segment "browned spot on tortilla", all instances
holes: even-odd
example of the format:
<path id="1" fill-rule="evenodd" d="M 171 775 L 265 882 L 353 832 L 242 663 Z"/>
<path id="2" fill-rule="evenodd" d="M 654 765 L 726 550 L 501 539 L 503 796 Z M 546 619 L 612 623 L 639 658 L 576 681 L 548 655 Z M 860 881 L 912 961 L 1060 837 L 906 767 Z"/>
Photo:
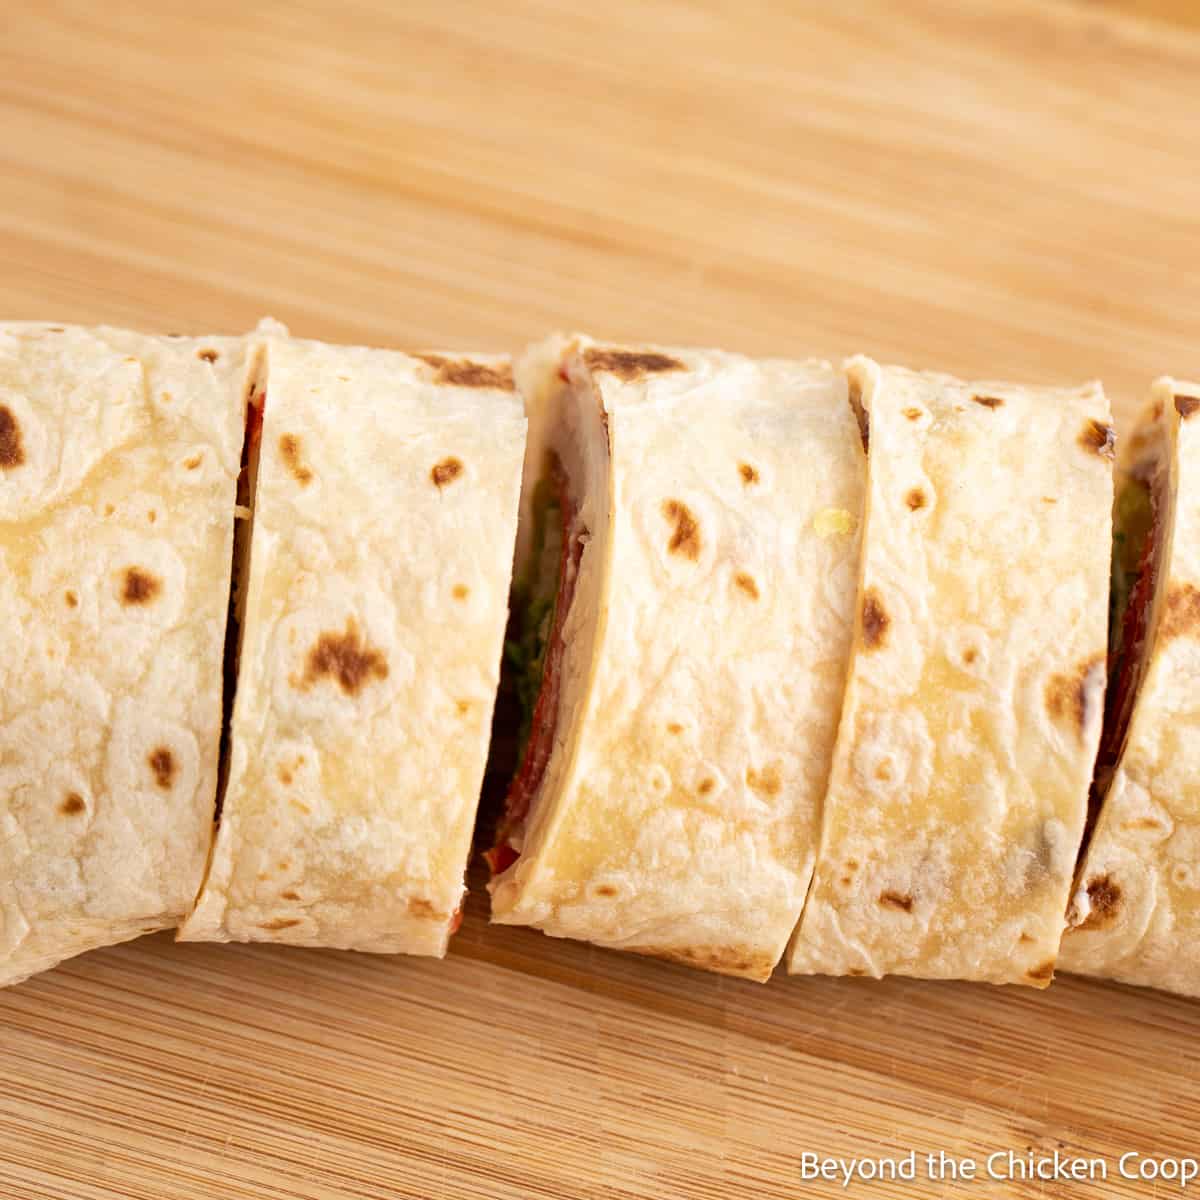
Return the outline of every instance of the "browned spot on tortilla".
<path id="1" fill-rule="evenodd" d="M 593 889 L 595 895 L 606 897 L 615 897 L 618 893 L 618 889 L 609 884 L 599 884 Z"/>
<path id="2" fill-rule="evenodd" d="M 1152 410 L 1152 421 L 1156 422 L 1161 419 L 1164 409 L 1163 401 L 1159 399 L 1155 401 Z"/>
<path id="3" fill-rule="evenodd" d="M 914 487 L 906 494 L 905 501 L 910 510 L 915 511 L 921 509 L 926 505 L 927 501 L 926 495 L 922 489 L 918 487 Z"/>
<path id="4" fill-rule="evenodd" d="M 1115 436 L 1112 426 L 1095 419 L 1089 419 L 1085 424 L 1078 438 L 1078 444 L 1086 450 L 1110 461 L 1115 457 Z"/>
<path id="5" fill-rule="evenodd" d="M 668 961 L 726 974 L 764 978 L 769 975 L 774 966 L 774 960 L 754 952 L 752 948 L 743 948 L 727 946 L 679 947 L 659 947 L 645 946 L 632 948 L 636 953 L 657 957 Z"/>
<path id="6" fill-rule="evenodd" d="M 313 478 L 313 472 L 302 460 L 302 441 L 296 434 L 284 433 L 279 440 L 279 449 L 281 457 L 288 468 L 301 486 L 307 486 Z"/>
<path id="7" fill-rule="evenodd" d="M 309 806 L 298 800 L 293 797 L 290 799 L 290 803 L 293 808 L 304 815 L 311 815 L 311 810 Z"/>
<path id="8" fill-rule="evenodd" d="M 887 782 L 892 780 L 893 776 L 893 769 L 891 763 L 888 759 L 883 759 L 876 767 L 874 773 L 874 777 L 881 782 Z"/>
<path id="9" fill-rule="evenodd" d="M 464 469 L 463 463 L 457 457 L 449 456 L 433 466 L 430 477 L 434 485 L 440 489 L 448 485 L 461 475 Z"/>
<path id="10" fill-rule="evenodd" d="M 697 789 L 700 795 L 705 795 L 711 793 L 715 787 L 715 781 L 711 778 L 705 778 L 699 782 Z"/>
<path id="11" fill-rule="evenodd" d="M 290 901 L 299 901 L 302 897 L 295 891 L 291 889 L 281 892 L 281 898 Z"/>
<path id="12" fill-rule="evenodd" d="M 14 469 L 26 462 L 20 426 L 10 408 L 0 404 L 0 469 Z"/>
<path id="13" fill-rule="evenodd" d="M 302 923 L 302 918 L 276 918 L 269 921 L 260 923 L 258 928 L 269 931 L 278 931 L 293 927 Z"/>
<path id="14" fill-rule="evenodd" d="M 147 516 L 148 522 L 152 524 L 156 522 L 157 514 L 155 510 L 152 509 L 148 511 Z"/>
<path id="15" fill-rule="evenodd" d="M 917 407 L 910 407 L 903 410 L 903 414 L 908 420 L 913 421 L 919 420 L 923 414 L 923 410 Z"/>
<path id="16" fill-rule="evenodd" d="M 175 777 L 176 765 L 172 752 L 166 746 L 159 746 L 148 755 L 147 761 L 154 775 L 157 785 L 164 790 L 168 790 L 171 786 Z"/>
<path id="17" fill-rule="evenodd" d="M 1087 917 L 1077 928 L 1081 930 L 1101 930 L 1112 924 L 1120 910 L 1122 890 L 1119 884 L 1107 874 L 1090 879 L 1085 887 L 1089 900 L 1089 912 Z"/>
<path id="18" fill-rule="evenodd" d="M 760 593 L 754 578 L 749 574 L 745 572 L 740 572 L 735 575 L 735 584 L 752 599 L 757 600 Z"/>
<path id="19" fill-rule="evenodd" d="M 197 357 L 202 360 L 209 363 L 213 363 L 217 361 L 219 357 L 219 352 L 211 348 L 203 348 L 197 351 Z"/>
<path id="20" fill-rule="evenodd" d="M 745 462 L 741 462 L 738 467 L 739 473 L 744 484 L 748 486 L 759 481 L 760 476 L 758 470 L 750 464 Z"/>
<path id="21" fill-rule="evenodd" d="M 459 583 L 454 586 L 452 590 L 453 597 L 458 600 L 465 600 L 469 594 L 469 589 L 466 584 Z"/>
<path id="22" fill-rule="evenodd" d="M 1025 944 L 1033 943 L 1035 940 L 1032 936 L 1025 932 L 1022 932 L 1019 937 L 1019 942 Z"/>
<path id="23" fill-rule="evenodd" d="M 684 727 L 681 723 L 672 721 L 673 722 L 668 722 L 666 727 L 668 731 L 673 734 L 677 734 L 682 732 Z"/>
<path id="24" fill-rule="evenodd" d="M 281 872 L 290 869 L 290 860 L 281 860 L 278 864 L 278 868 Z"/>
<path id="25" fill-rule="evenodd" d="M 586 365 L 592 372 L 604 372 L 613 374 L 626 383 L 648 374 L 685 370 L 685 364 L 665 353 L 649 351 L 631 351 L 612 348 L 590 347 L 584 351 L 583 358 Z"/>
<path id="26" fill-rule="evenodd" d="M 335 681 L 346 695 L 356 696 L 368 682 L 374 679 L 380 680 L 388 678 L 388 665 L 382 653 L 371 645 L 360 635 L 355 619 L 348 618 L 344 633 L 324 632 L 309 651 L 304 674 L 299 686 L 304 690 L 320 679 L 329 678 Z"/>
<path id="27" fill-rule="evenodd" d="M 886 890 L 878 896 L 878 902 L 881 906 L 908 913 L 912 913 L 914 902 L 911 895 L 890 890 Z"/>
<path id="28" fill-rule="evenodd" d="M 680 501 L 672 499 L 663 502 L 662 509 L 664 516 L 674 523 L 674 529 L 668 545 L 669 552 L 679 554 L 693 562 L 700 558 L 701 542 L 698 520 L 687 505 Z"/>
<path id="29" fill-rule="evenodd" d="M 170 404 L 173 399 L 172 392 L 164 390 L 161 394 L 160 398 L 162 403 L 166 404 Z"/>
<path id="30" fill-rule="evenodd" d="M 1190 583 L 1172 584 L 1168 590 L 1160 627 L 1162 638 L 1170 638 L 1185 636 L 1197 637 L 1200 633 L 1200 590 Z"/>
<path id="31" fill-rule="evenodd" d="M 84 799 L 77 791 L 71 791 L 65 796 L 60 805 L 59 811 L 65 816 L 77 815 L 85 810 L 86 806 Z"/>
<path id="32" fill-rule="evenodd" d="M 1044 496 L 1042 498 L 1042 502 L 1049 504 L 1055 504 L 1058 502 L 1056 497 Z"/>
<path id="33" fill-rule="evenodd" d="M 963 652 L 962 658 L 964 663 L 969 665 L 974 663 L 978 656 L 978 652 L 975 647 L 967 647 Z"/>
<path id="34" fill-rule="evenodd" d="M 1025 975 L 1027 979 L 1037 982 L 1048 982 L 1053 978 L 1055 965 L 1055 961 L 1051 958 L 1036 967 L 1026 971 Z"/>
<path id="35" fill-rule="evenodd" d="M 862 401 L 862 390 L 860 381 L 851 376 L 848 381 L 848 400 L 857 422 L 859 430 L 861 442 L 864 452 L 869 452 L 869 418 Z"/>
<path id="36" fill-rule="evenodd" d="M 111 503 L 106 503 L 104 510 L 104 516 L 111 516 L 115 511 L 115 506 Z"/>
<path id="37" fill-rule="evenodd" d="M 1081 733 L 1086 729 L 1090 719 L 1093 700 L 1102 698 L 1094 695 L 1100 689 L 1089 686 L 1093 673 L 1103 668 L 1105 656 L 1101 653 L 1086 660 L 1072 673 L 1052 675 L 1046 686 L 1045 695 L 1046 707 L 1051 716 L 1061 720 L 1070 720 Z"/>
<path id="38" fill-rule="evenodd" d="M 433 903 L 427 899 L 419 897 L 413 897 L 408 900 L 407 909 L 410 916 L 421 919 L 444 921 L 448 919 L 446 914 L 439 911 Z"/>
<path id="39" fill-rule="evenodd" d="M 890 624 L 890 619 L 884 606 L 881 597 L 875 588 L 869 588 L 864 597 L 861 610 L 862 638 L 864 647 L 869 650 L 879 649 L 883 644 Z"/>
<path id="40" fill-rule="evenodd" d="M 125 606 L 150 604 L 161 591 L 161 581 L 151 573 L 137 566 L 131 566 L 124 569 L 121 602 Z"/>
<path id="41" fill-rule="evenodd" d="M 781 789 L 781 779 L 776 765 L 771 764 L 757 772 L 754 768 L 748 768 L 745 775 L 747 786 L 752 790 L 768 796 L 778 794 Z"/>
<path id="42" fill-rule="evenodd" d="M 972 395 L 972 400 L 976 403 L 990 410 L 1003 406 L 1004 402 L 1002 398 L 991 396 Z"/>
<path id="43" fill-rule="evenodd" d="M 64 597 L 66 605 L 73 609 L 77 607 L 79 602 L 76 592 L 72 590 L 67 590 Z"/>
<path id="44" fill-rule="evenodd" d="M 1127 830 L 1161 830 L 1163 827 L 1160 821 L 1152 817 L 1140 817 L 1129 821 L 1123 822 L 1121 828 Z"/>
<path id="45" fill-rule="evenodd" d="M 456 701 L 456 707 L 459 714 L 464 715 L 470 711 L 471 705 L 470 700 L 460 699 Z"/>
<path id="46" fill-rule="evenodd" d="M 1175 408 L 1181 418 L 1185 420 L 1189 419 L 1194 412 L 1200 407 L 1200 398 L 1184 395 L 1175 395 L 1174 400 Z"/>
<path id="47" fill-rule="evenodd" d="M 842 875 L 840 881 L 843 886 L 849 886 L 852 882 L 852 878 L 847 875 Z"/>
<path id="48" fill-rule="evenodd" d="M 848 967 L 845 973 L 848 977 L 864 977 L 867 975 L 867 971 L 863 968 L 859 967 Z"/>
<path id="49" fill-rule="evenodd" d="M 859 863 L 857 859 L 847 859 L 845 865 L 846 869 L 853 871 L 858 869 Z"/>
<path id="50" fill-rule="evenodd" d="M 289 787 L 293 782 L 293 774 L 286 766 L 280 765 L 277 771 L 277 776 L 281 783 Z"/>
<path id="51" fill-rule="evenodd" d="M 491 365 L 467 359 L 453 359 L 437 354 L 418 353 L 413 356 L 436 370 L 435 382 L 439 384 L 472 388 L 491 388 L 509 391 L 514 390 L 515 384 L 511 364 Z"/>
<path id="52" fill-rule="evenodd" d="M 196 454 L 184 460 L 183 466 L 188 470 L 195 470 L 201 465 L 202 455 Z"/>

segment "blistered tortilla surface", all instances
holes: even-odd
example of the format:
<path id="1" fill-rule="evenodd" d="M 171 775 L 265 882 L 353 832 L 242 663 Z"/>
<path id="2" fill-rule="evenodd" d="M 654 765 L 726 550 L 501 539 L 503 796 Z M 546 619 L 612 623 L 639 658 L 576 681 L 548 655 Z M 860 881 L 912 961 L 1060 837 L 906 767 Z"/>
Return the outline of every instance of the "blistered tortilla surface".
<path id="1" fill-rule="evenodd" d="M 241 339 L 154 338 L 118 330 L 19 324 L 0 326 L 0 826 L 0 983 L 12 983 L 73 954 L 176 924 L 194 902 L 211 841 L 221 715 L 222 655 L 230 576 L 235 481 L 239 465 L 246 352 Z"/>
<path id="2" fill-rule="evenodd" d="M 1165 379 L 1158 382 L 1131 445 L 1141 444 L 1152 426 L 1160 426 L 1169 463 L 1174 519 L 1163 570 L 1157 582 L 1156 621 L 1147 666 L 1134 708 L 1125 749 L 1100 814 L 1079 879 L 1071 914 L 1073 925 L 1064 938 L 1061 968 L 1200 997 L 1200 702 L 1200 384 Z"/>
<path id="3" fill-rule="evenodd" d="M 602 346 L 577 338 L 530 354 L 544 379 L 529 391 L 551 397 L 561 365 L 594 389 L 609 447 L 591 447 L 590 459 L 606 463 L 609 511 L 597 513 L 586 495 L 581 502 L 592 527 L 566 635 L 591 647 L 586 662 L 568 665 L 552 761 L 517 864 L 493 884 L 493 919 L 757 979 L 766 978 L 784 950 L 808 886 L 849 646 L 864 468 L 860 439 L 841 376 L 825 364 L 751 360 L 719 352 Z M 553 427 L 556 416 L 552 400 L 535 403 L 535 426 Z"/>
<path id="4" fill-rule="evenodd" d="M 196 909 L 179 934 L 190 940 L 262 940 L 383 952 L 443 953 L 464 890 L 463 877 L 488 744 L 507 606 L 525 425 L 507 359 L 405 354 L 269 337 L 266 350 L 267 384 L 238 685 L 232 720 L 229 779 L 214 856 Z"/>
<path id="5" fill-rule="evenodd" d="M 1112 491 L 1112 434 L 1108 404 L 1098 384 L 1074 390 L 1034 389 L 915 373 L 857 358 L 848 365 L 869 414 L 868 500 L 855 639 L 813 886 L 789 959 L 791 972 L 881 976 L 889 973 L 1046 985 L 1053 974 L 1100 728 L 1103 707 Z"/>

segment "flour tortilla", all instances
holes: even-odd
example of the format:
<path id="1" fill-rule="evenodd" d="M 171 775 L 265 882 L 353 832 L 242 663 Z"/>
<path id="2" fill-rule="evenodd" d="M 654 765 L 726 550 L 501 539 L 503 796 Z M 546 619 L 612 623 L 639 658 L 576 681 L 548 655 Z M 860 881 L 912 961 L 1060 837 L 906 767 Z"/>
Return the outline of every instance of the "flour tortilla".
<path id="1" fill-rule="evenodd" d="M 1200 718 L 1200 384 L 1161 379 L 1157 384 L 1121 462 L 1129 470 L 1145 452 L 1159 453 L 1167 470 L 1166 513 L 1160 514 L 1167 543 L 1153 601 L 1147 659 L 1124 750 L 1105 798 L 1078 882 L 1060 963 L 1063 969 L 1200 997 Z"/>
<path id="2" fill-rule="evenodd" d="M 507 607 L 525 427 L 507 359 L 422 355 L 302 342 L 274 334 L 266 337 L 267 397 L 257 481 L 238 684 L 231 725 L 229 778 L 213 860 L 195 910 L 179 933 L 182 940 L 271 941 L 382 952 L 444 953 L 463 894 L 463 877 L 487 750 Z"/>
<path id="3" fill-rule="evenodd" d="M 1104 690 L 1112 492 L 1112 436 L 1108 404 L 1098 384 L 1072 390 L 1024 388 L 886 368 L 860 357 L 849 364 L 852 385 L 869 417 L 869 482 L 858 621 L 813 886 L 790 956 L 790 972 L 882 976 L 890 973 L 1047 986 L 1053 973 L 1100 730 Z"/>
<path id="4" fill-rule="evenodd" d="M 157 338 L 113 330 L 12 323 L 0 327 L 0 800 L 0 984 L 13 983 L 82 951 L 175 925 L 191 907 L 211 843 L 221 721 L 222 657 L 229 589 L 235 486 L 241 452 L 243 397 L 252 363 L 240 338 Z"/>
<path id="5" fill-rule="evenodd" d="M 521 558 L 528 556 L 529 504 L 549 448 L 557 452 L 579 497 L 588 534 L 565 630 L 567 646 L 555 742 L 544 780 L 516 842 L 521 858 L 492 882 L 493 919 L 760 980 L 767 978 L 785 947 L 808 887 L 849 645 L 864 470 L 862 447 L 842 376 L 824 363 L 756 362 L 720 352 L 600 345 L 578 336 L 531 350 L 519 372 L 532 418 Z"/>

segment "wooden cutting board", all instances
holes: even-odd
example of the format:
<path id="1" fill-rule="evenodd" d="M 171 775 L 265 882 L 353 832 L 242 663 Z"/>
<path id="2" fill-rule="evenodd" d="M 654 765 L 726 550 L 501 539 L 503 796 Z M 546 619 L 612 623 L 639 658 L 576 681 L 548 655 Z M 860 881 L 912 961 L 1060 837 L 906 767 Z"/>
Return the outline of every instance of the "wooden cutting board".
<path id="1" fill-rule="evenodd" d="M 240 331 L 268 311 L 307 336 L 409 346 L 511 349 L 553 327 L 787 355 L 869 352 L 888 360 L 1039 381 L 1103 377 L 1124 417 L 1158 372 L 1200 375 L 1200 37 L 1190 0 L 1069 6 L 998 0 L 777 4 L 761 0 L 542 0 L 157 3 L 11 0 L 0 12 L 0 314 L 163 329 Z M 1107 1196 L 1157 1193 L 1115 1178 L 1119 1154 L 1174 1155 L 1200 1151 L 1200 1003 L 1067 978 L 1043 992 L 909 981 L 776 980 L 762 987 L 488 925 L 478 878 L 465 925 L 444 963 L 259 947 L 175 946 L 166 935 L 90 955 L 0 995 L 0 1194 L 4 1200 L 649 1197 L 842 1195 L 842 1187 L 801 1180 L 801 1153 L 867 1157 L 943 1151 L 961 1157 L 1057 1150 L 1106 1158 L 1108 1183 L 854 1184 L 846 1195 Z"/>

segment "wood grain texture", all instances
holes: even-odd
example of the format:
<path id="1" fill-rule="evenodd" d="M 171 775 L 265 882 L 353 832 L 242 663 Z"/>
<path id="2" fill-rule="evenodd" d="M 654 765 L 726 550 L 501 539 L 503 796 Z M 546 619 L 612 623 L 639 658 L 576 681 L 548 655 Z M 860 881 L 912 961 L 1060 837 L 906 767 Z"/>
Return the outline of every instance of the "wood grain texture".
<path id="1" fill-rule="evenodd" d="M 1195 376 L 1200 355 L 1200 38 L 1185 25 L 1127 17 L 1116 3 L 1069 6 L 1002 0 L 821 3 L 517 0 L 501 5 L 443 0 L 196 4 L 11 0 L 0 11 L 0 314 L 196 331 L 244 329 L 268 311 L 304 335 L 390 345 L 509 349 L 555 327 L 777 354 L 870 352 L 887 360 L 1037 381 L 1103 377 L 1124 417 L 1160 371 Z M 465 926 L 445 963 L 257 947 L 177 946 L 164 936 L 90 955 L 0 995 L 0 1196 L 14 1200 L 323 1200 L 335 1197 L 786 1197 L 842 1191 L 799 1183 L 798 1155 L 1059 1148 L 1095 1154 L 1193 1152 L 1200 1121 L 1200 1006 L 1160 995 L 1065 979 L 1044 994 L 961 985 L 778 978 L 765 988 L 488 925 L 478 879 Z M 1138 1194 L 1115 1179 L 1106 1185 L 973 1185 L 964 1195 L 1098 1197 Z M 883 1198 L 911 1193 L 887 1183 L 849 1192 Z"/>

